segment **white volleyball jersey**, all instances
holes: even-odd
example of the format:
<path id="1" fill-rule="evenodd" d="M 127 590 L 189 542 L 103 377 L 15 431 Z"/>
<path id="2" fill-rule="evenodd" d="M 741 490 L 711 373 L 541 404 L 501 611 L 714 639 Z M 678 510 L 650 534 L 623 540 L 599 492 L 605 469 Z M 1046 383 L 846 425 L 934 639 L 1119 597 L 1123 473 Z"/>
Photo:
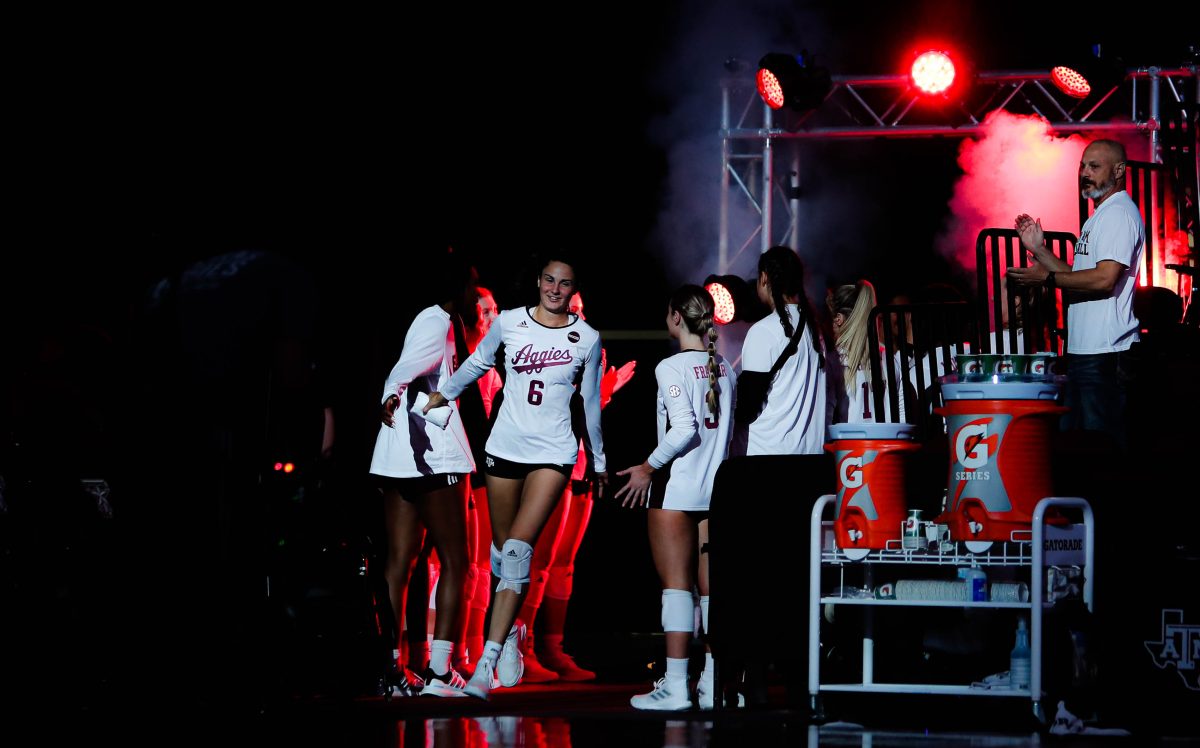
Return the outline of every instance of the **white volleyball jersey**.
<path id="1" fill-rule="evenodd" d="M 578 456 L 578 438 L 573 432 L 570 402 L 577 385 L 583 400 L 588 440 L 597 472 L 606 470 L 600 423 L 601 344 L 599 334 L 575 314 L 564 327 L 547 327 L 536 321 L 527 307 L 502 312 L 476 350 L 440 391 L 449 399 L 456 398 L 466 387 L 491 369 L 502 345 L 506 373 L 502 401 L 486 446 L 488 454 L 518 463 L 574 465 Z"/>
<path id="2" fill-rule="evenodd" d="M 669 464 L 669 475 L 662 498 L 661 508 L 688 511 L 708 511 L 713 483 L 718 468 L 727 455 L 732 429 L 735 382 L 724 359 L 717 355 L 719 412 L 714 416 L 707 405 L 707 396 L 710 390 L 707 351 L 688 351 L 680 352 L 660 362 L 654 370 L 658 386 L 657 401 L 658 445 L 647 461 L 657 471 Z"/>
<path id="3" fill-rule="evenodd" d="M 875 381 L 868 383 L 867 374 L 869 362 L 865 362 L 853 374 L 854 387 L 847 392 L 843 382 L 836 383 L 839 388 L 837 409 L 833 416 L 833 423 L 861 423 L 892 422 L 890 415 L 890 404 L 887 392 L 887 370 L 881 372 L 883 382 Z M 884 394 L 884 418 L 876 411 L 874 392 L 882 387 Z M 845 356 L 839 350 L 839 356 L 843 371 L 843 377 L 849 379 L 852 375 L 846 368 Z M 881 359 L 884 348 L 880 345 Z"/>
<path id="4" fill-rule="evenodd" d="M 393 426 L 380 425 L 369 473 L 383 476 L 405 478 L 448 473 L 470 473 L 476 469 L 456 402 L 450 402 L 451 416 L 445 430 L 427 421 L 418 413 L 411 413 L 411 405 L 417 393 L 439 391 L 455 371 L 455 340 L 449 314 L 439 306 L 431 306 L 419 313 L 408 330 L 400 357 L 388 377 L 382 393 L 381 404 L 394 394 L 401 399 L 395 411 Z"/>
<path id="5" fill-rule="evenodd" d="M 755 422 L 736 430 L 730 454 L 751 456 L 758 455 L 819 454 L 823 452 L 826 429 L 832 419 L 833 410 L 826 407 L 833 382 L 829 382 L 814 350 L 811 331 L 806 325 L 796 352 L 785 361 L 772 382 L 765 406 Z M 750 328 L 743 343 L 742 358 L 742 371 L 768 372 L 789 341 L 777 314 L 773 312 Z M 799 321 L 799 310 L 797 304 L 787 304 L 786 309 L 793 326 Z"/>

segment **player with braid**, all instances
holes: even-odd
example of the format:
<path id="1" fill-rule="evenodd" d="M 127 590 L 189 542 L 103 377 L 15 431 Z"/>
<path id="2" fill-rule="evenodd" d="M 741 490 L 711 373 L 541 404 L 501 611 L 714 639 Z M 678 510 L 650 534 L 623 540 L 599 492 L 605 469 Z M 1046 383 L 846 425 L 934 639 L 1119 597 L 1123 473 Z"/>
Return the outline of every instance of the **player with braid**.
<path id="1" fill-rule="evenodd" d="M 659 445 L 644 463 L 617 473 L 630 479 L 615 495 L 626 506 L 649 505 L 648 527 L 651 550 L 662 585 L 662 622 L 666 636 L 666 672 L 649 693 L 632 696 L 631 703 L 636 709 L 674 711 L 690 708 L 687 649 L 694 630 L 693 589 L 699 589 L 702 621 L 707 631 L 708 589 L 707 555 L 702 551 L 708 539 L 708 511 L 714 477 L 727 452 L 731 433 L 735 383 L 728 365 L 715 351 L 714 303 L 709 293 L 697 285 L 683 285 L 672 295 L 668 306 L 666 323 L 669 335 L 679 341 L 680 351 L 660 362 L 656 368 Z M 696 690 L 701 707 L 713 707 L 713 659 L 709 652 Z"/>

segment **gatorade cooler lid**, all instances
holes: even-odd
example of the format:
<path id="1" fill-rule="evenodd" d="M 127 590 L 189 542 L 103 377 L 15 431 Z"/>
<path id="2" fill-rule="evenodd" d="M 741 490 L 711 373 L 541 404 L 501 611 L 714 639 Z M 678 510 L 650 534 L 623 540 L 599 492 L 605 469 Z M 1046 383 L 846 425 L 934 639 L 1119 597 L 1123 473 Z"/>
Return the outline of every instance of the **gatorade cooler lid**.
<path id="1" fill-rule="evenodd" d="M 1056 400 L 1061 390 L 1063 377 L 1055 377 L 1056 381 L 1040 382 L 944 382 L 941 385 L 943 400 Z"/>
<path id="2" fill-rule="evenodd" d="M 861 423 L 847 424 L 833 424 L 828 427 L 828 441 L 851 439 L 884 440 L 912 440 L 916 438 L 916 425 L 905 423 Z"/>

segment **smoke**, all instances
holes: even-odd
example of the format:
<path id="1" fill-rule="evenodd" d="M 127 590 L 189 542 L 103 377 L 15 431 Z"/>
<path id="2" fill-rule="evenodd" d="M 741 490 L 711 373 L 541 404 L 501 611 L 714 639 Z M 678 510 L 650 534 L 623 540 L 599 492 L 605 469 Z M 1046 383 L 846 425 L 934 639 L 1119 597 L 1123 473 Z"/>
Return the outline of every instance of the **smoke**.
<path id="1" fill-rule="evenodd" d="M 1055 136 L 1047 122 L 1039 117 L 1018 115 L 996 109 L 983 122 L 984 133 L 977 139 L 966 139 L 960 145 L 958 162 L 963 174 L 954 187 L 946 229 L 937 241 L 939 251 L 972 274 L 976 265 L 975 244 L 977 235 L 985 228 L 1011 228 L 1017 214 L 1026 213 L 1041 219 L 1044 230 L 1078 232 L 1078 191 L 1074 189 L 1080 156 L 1087 140 L 1077 135 L 1061 138 Z"/>
<path id="2" fill-rule="evenodd" d="M 1079 217 L 1078 166 L 1084 146 L 1096 137 L 1114 136 L 1055 135 L 1049 124 L 1039 117 L 995 110 L 983 122 L 984 133 L 977 138 L 964 140 L 959 147 L 958 163 L 964 175 L 955 183 L 950 201 L 950 213 L 944 230 L 937 240 L 938 251 L 972 275 L 976 266 L 975 245 L 977 235 L 985 228 L 1011 228 L 1017 214 L 1026 213 L 1041 219 L 1044 230 L 1078 233 L 1080 226 Z M 1143 144 L 1129 140 L 1125 144 L 1132 159 Z"/>
<path id="3" fill-rule="evenodd" d="M 814 11 L 792 8 L 780 2 L 690 4 L 654 82 L 668 110 L 651 125 L 650 136 L 666 150 L 667 167 L 666 190 L 652 241 L 664 264 L 669 283 L 701 282 L 707 274 L 718 271 L 719 210 L 721 186 L 721 81 L 737 64 L 753 67 L 766 51 L 799 51 L 828 37 L 826 25 Z M 733 185 L 731 189 L 729 237 L 731 257 L 749 241 L 729 270 L 745 277 L 753 272 L 758 255 L 759 238 L 752 233 L 760 221 L 758 213 Z M 733 101 L 735 121 L 746 101 Z M 751 184 L 752 191 L 762 185 Z"/>

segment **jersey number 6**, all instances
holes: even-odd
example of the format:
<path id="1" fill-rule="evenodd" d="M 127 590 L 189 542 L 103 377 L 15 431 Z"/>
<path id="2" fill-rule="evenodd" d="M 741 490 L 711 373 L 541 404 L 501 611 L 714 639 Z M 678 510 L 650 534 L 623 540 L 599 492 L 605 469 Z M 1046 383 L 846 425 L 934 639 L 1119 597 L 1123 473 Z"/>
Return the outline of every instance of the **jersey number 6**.
<path id="1" fill-rule="evenodd" d="M 543 395 L 544 383 L 539 380 L 531 380 L 527 397 L 527 401 L 531 404 L 537 406 L 541 404 L 543 399 Z"/>

